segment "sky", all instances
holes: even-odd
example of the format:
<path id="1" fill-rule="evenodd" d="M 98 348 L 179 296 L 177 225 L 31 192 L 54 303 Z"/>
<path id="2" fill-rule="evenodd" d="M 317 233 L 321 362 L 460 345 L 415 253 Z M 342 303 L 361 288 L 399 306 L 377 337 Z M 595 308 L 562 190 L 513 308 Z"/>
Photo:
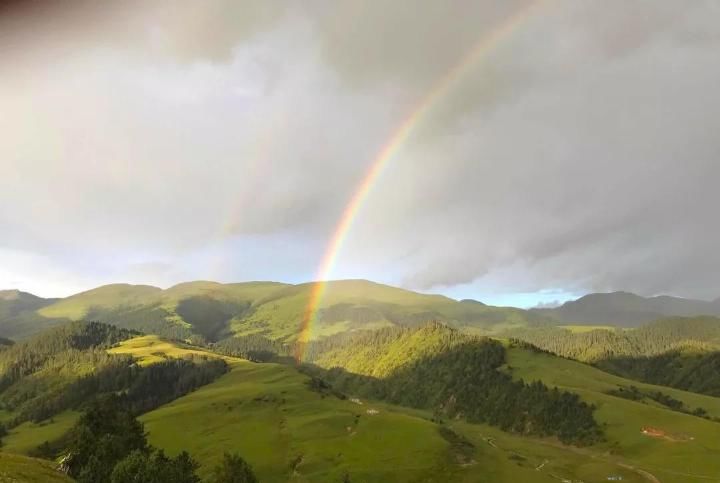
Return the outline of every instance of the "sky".
<path id="1" fill-rule="evenodd" d="M 315 279 L 346 207 L 399 127 L 411 118 L 413 128 L 397 145 L 357 209 L 326 278 L 363 278 L 416 290 L 521 307 L 562 302 L 590 292 L 624 290 L 644 295 L 666 294 L 705 299 L 720 298 L 720 88 L 720 1 L 638 0 L 379 1 L 170 0 L 105 2 L 32 0 L 0 3 L 0 284 L 46 296 L 63 296 L 115 281 L 163 286 L 201 278 L 220 281 L 274 280 L 298 283 Z"/>

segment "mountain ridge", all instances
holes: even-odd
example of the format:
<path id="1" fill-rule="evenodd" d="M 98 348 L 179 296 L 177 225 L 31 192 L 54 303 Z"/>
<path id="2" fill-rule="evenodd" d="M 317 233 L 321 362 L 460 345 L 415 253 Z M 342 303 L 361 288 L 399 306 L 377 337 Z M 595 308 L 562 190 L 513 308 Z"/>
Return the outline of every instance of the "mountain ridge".
<path id="1" fill-rule="evenodd" d="M 269 281 L 226 283 L 198 280 L 175 284 L 165 289 L 151 285 L 118 283 L 104 285 L 59 299 L 44 298 L 17 290 L 0 290 L 0 336 L 17 339 L 26 337 L 53 325 L 74 320 L 96 320 L 171 338 L 184 339 L 197 335 L 210 342 L 236 335 L 260 335 L 276 340 L 291 341 L 296 337 L 316 282 L 293 284 Z M 325 293 L 314 316 L 313 338 L 342 332 L 393 326 L 412 326 L 430 321 L 438 321 L 475 333 L 493 334 L 512 328 L 557 325 L 593 325 L 635 327 L 666 317 L 681 316 L 720 315 L 720 299 L 711 302 L 670 296 L 643 297 L 629 292 L 591 293 L 555 308 L 523 309 L 488 305 L 473 299 L 456 300 L 440 294 L 426 294 L 362 279 L 326 281 Z"/>
<path id="2" fill-rule="evenodd" d="M 296 337 L 314 290 L 315 282 L 292 284 L 277 282 L 257 282 L 223 283 L 208 281 L 190 281 L 164 289 L 148 285 L 108 284 L 60 299 L 53 299 L 32 310 L 23 312 L 19 318 L 15 313 L 0 318 L 0 337 L 21 338 L 53 325 L 74 320 L 96 320 L 171 338 L 184 339 L 196 334 L 211 342 L 234 335 L 262 335 L 273 339 L 290 341 Z M 393 326 L 411 326 L 435 320 L 471 330 L 494 331 L 510 327 L 551 323 L 543 316 L 515 308 L 489 306 L 477 301 L 458 301 L 443 295 L 422 293 L 365 280 L 328 280 L 313 323 L 313 338 L 348 331 Z"/>
<path id="3" fill-rule="evenodd" d="M 582 325 L 606 325 L 624 327 L 634 327 L 666 317 L 685 316 L 720 315 L 720 305 L 715 301 L 708 301 L 663 295 L 650 297 L 646 297 L 623 291 L 603 293 L 591 293 L 572 301 L 567 302 L 556 308 L 535 308 L 530 310 L 553 318 L 563 323 Z"/>

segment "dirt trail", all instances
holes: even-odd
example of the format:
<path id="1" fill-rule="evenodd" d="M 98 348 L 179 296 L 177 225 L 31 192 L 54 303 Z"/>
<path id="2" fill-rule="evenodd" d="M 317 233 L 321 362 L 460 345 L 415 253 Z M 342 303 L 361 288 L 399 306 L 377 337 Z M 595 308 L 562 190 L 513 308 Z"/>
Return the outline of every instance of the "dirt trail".
<path id="1" fill-rule="evenodd" d="M 605 457 L 590 451 L 575 447 L 567 446 L 549 441 L 538 441 L 539 443 L 583 455 L 594 459 L 598 459 L 618 466 L 634 472 L 646 480 L 652 483 L 663 483 L 655 475 L 645 470 L 636 467 L 629 464 L 618 461 L 612 458 Z M 480 436 L 485 440 L 485 442 L 494 448 L 503 451 L 509 451 L 497 446 L 494 439 L 489 437 Z M 545 464 L 549 462 L 547 460 L 535 469 L 541 471 Z"/>
<path id="2" fill-rule="evenodd" d="M 600 460 L 611 463 L 634 472 L 650 482 L 655 483 L 663 483 L 655 475 L 647 471 L 609 457 L 603 457 L 602 455 L 580 448 L 562 445 L 561 443 L 556 443 L 548 441 L 541 441 L 541 444 L 545 444 L 551 446 L 587 456 L 591 458 Z"/>
<path id="3" fill-rule="evenodd" d="M 632 471 L 642 476 L 649 481 L 656 483 L 661 483 L 661 481 L 651 473 L 648 472 L 625 463 L 614 462 L 619 466 Z"/>

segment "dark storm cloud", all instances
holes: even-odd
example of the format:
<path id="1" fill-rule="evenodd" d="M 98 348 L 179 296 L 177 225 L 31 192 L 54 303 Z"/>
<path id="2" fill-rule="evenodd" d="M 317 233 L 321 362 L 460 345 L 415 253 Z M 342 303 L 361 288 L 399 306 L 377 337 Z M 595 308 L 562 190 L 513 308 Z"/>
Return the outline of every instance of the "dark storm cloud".
<path id="1" fill-rule="evenodd" d="M 623 290 L 714 298 L 720 295 L 720 230 L 717 225 L 720 113 L 720 6 L 714 1 L 492 1 L 300 2 L 236 1 L 126 2 L 16 2 L 0 11 L 0 127 L 6 139 L 0 146 L 0 232 L 0 284 L 46 279 L 48 287 L 80 287 L 116 278 L 165 284 L 184 278 L 212 278 L 209 260 L 216 260 L 225 278 L 269 272 L 288 279 L 313 273 L 328 238 L 370 163 L 420 101 L 477 43 L 531 5 L 538 5 L 461 75 L 417 122 L 410 137 L 398 149 L 358 215 L 338 260 L 335 276 L 365 277 L 429 290 L 466 284 L 481 290 L 530 292 L 547 288 L 572 291 Z"/>

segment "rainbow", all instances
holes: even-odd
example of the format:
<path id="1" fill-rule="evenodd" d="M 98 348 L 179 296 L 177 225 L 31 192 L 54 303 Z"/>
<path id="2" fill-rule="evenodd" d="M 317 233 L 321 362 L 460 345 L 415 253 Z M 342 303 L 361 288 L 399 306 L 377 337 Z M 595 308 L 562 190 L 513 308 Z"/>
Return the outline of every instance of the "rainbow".
<path id="1" fill-rule="evenodd" d="M 412 134 L 414 129 L 440 99 L 444 97 L 464 74 L 491 51 L 503 39 L 507 37 L 521 24 L 544 2 L 540 0 L 528 5 L 511 15 L 494 29 L 480 38 L 459 62 L 439 80 L 395 130 L 373 160 L 369 169 L 347 204 L 328 244 L 315 278 L 308 303 L 304 311 L 294 357 L 298 363 L 303 360 L 306 346 L 310 339 L 312 326 L 327 286 L 327 280 L 343 244 L 361 207 L 389 161 L 400 149 Z"/>

